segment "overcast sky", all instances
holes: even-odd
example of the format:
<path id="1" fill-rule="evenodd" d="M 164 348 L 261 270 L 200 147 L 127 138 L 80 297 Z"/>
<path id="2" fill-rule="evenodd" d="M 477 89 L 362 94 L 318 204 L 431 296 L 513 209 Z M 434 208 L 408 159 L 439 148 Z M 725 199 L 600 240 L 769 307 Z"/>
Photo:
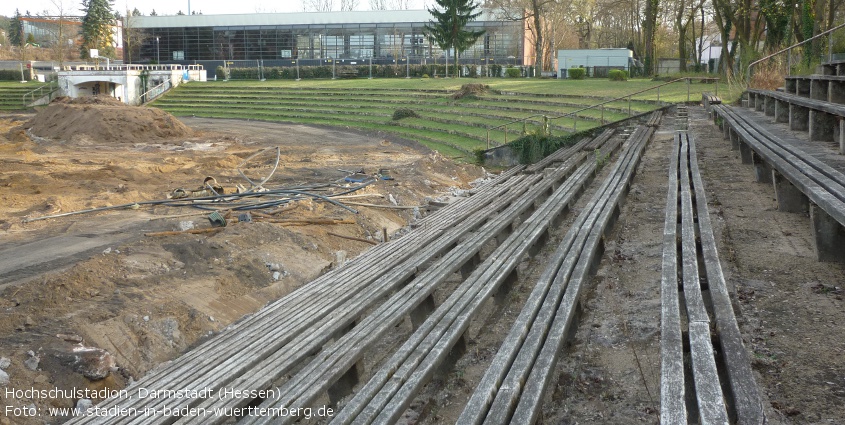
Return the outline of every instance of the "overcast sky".
<path id="1" fill-rule="evenodd" d="M 222 14 L 288 12 L 300 12 L 304 10 L 300 0 L 190 0 L 191 10 L 200 11 L 204 14 Z M 45 10 L 49 11 L 55 9 L 54 3 L 62 2 L 65 8 L 71 9 L 69 15 L 81 15 L 80 6 L 82 0 L 0 0 L 0 15 L 13 16 L 17 7 L 23 15 L 28 9 L 32 15 Z M 131 10 L 136 7 L 145 15 L 149 15 L 154 8 L 159 15 L 176 14 L 179 10 L 188 14 L 188 0 L 115 0 L 113 8 L 124 13 L 127 8 Z M 410 0 L 411 9 L 423 9 L 426 4 L 426 0 Z M 358 7 L 354 10 L 370 10 L 369 0 L 358 0 Z M 333 0 L 339 6 L 340 0 Z M 430 0 L 427 3 L 434 3 Z"/>

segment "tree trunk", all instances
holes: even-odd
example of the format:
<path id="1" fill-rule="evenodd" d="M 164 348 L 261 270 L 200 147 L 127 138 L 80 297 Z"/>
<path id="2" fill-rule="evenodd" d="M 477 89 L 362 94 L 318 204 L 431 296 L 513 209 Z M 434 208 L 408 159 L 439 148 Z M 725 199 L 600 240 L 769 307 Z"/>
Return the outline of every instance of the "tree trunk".
<path id="1" fill-rule="evenodd" d="M 645 21 L 643 25 L 644 29 L 644 39 L 645 75 L 652 75 L 654 71 L 655 61 L 654 40 L 655 36 L 658 7 L 658 0 L 646 0 Z"/>
<path id="2" fill-rule="evenodd" d="M 543 70 L 544 60 L 543 29 L 541 15 L 541 0 L 532 0 L 534 30 L 535 34 L 535 58 L 534 63 L 535 71 L 535 75 L 537 75 Z"/>

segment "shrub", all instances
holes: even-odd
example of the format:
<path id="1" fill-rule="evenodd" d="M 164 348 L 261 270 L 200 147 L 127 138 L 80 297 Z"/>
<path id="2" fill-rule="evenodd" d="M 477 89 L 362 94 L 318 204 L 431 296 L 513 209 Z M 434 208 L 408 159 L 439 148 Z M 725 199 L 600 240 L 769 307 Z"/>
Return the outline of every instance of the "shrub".
<path id="1" fill-rule="evenodd" d="M 216 78 L 219 80 L 223 80 L 227 79 L 227 74 L 226 70 L 227 69 L 222 66 L 218 66 L 216 69 Z"/>
<path id="2" fill-rule="evenodd" d="M 584 78 L 586 74 L 586 70 L 583 68 L 572 68 L 568 70 L 568 74 L 569 78 L 576 80 L 580 80 Z"/>
<path id="3" fill-rule="evenodd" d="M 521 72 L 520 69 L 516 68 L 508 68 L 505 70 L 506 76 L 506 77 L 511 78 L 517 78 L 521 76 Z"/>
<path id="4" fill-rule="evenodd" d="M 408 108 L 400 108 L 395 110 L 392 117 L 393 120 L 400 120 L 406 118 L 417 118 L 420 116 L 415 112 Z"/>
<path id="5" fill-rule="evenodd" d="M 531 133 L 513 141 L 508 144 L 517 155 L 521 164 L 531 164 L 549 155 L 559 149 L 565 147 L 570 147 L 577 143 L 578 140 L 586 134 L 582 133 L 576 133 L 563 136 L 551 136 L 545 135 L 541 131 Z"/>
<path id="6" fill-rule="evenodd" d="M 627 81 L 628 79 L 628 72 L 624 70 L 610 70 L 608 73 L 608 78 L 613 81 Z"/>
<path id="7" fill-rule="evenodd" d="M 21 81 L 21 72 L 18 70 L 0 70 L 0 80 L 11 81 Z M 24 71 L 24 77 L 27 81 L 31 80 L 29 70 Z"/>
<path id="8" fill-rule="evenodd" d="M 429 74 L 422 74 L 422 78 L 426 79 L 430 78 Z"/>

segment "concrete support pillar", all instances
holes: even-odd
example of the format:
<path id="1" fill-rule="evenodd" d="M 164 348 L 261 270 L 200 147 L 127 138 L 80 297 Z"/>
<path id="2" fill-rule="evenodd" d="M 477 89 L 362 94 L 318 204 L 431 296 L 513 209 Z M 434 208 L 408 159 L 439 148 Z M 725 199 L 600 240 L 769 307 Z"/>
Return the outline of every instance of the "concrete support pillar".
<path id="1" fill-rule="evenodd" d="M 787 179 L 776 170 L 772 169 L 772 179 L 779 210 L 783 212 L 800 213 L 806 213 L 809 207 L 809 200 L 804 194 Z"/>
<path id="2" fill-rule="evenodd" d="M 798 81 L 793 77 L 787 77 L 785 80 L 785 92 L 787 93 L 796 94 L 797 92 L 797 85 L 796 81 Z"/>
<path id="3" fill-rule="evenodd" d="M 729 130 L 729 136 L 731 143 L 731 150 L 738 150 L 740 147 L 740 143 L 739 136 L 735 131 L 731 130 Z"/>
<path id="4" fill-rule="evenodd" d="M 767 116 L 774 116 L 775 114 L 775 106 L 776 102 L 774 98 L 766 96 L 765 100 L 764 111 Z"/>
<path id="5" fill-rule="evenodd" d="M 789 104 L 789 126 L 790 130 L 807 131 L 809 128 L 809 109 L 804 107 L 799 106 L 794 104 Z"/>
<path id="6" fill-rule="evenodd" d="M 845 118 L 838 118 L 838 134 L 839 150 L 840 154 L 845 155 Z"/>
<path id="7" fill-rule="evenodd" d="M 753 152 L 749 145 L 743 141 L 739 140 L 739 150 L 742 164 L 752 164 L 752 154 Z"/>
<path id="8" fill-rule="evenodd" d="M 770 165 L 761 157 L 756 153 L 752 151 L 752 162 L 755 168 L 756 181 L 760 183 L 772 183 L 772 169 Z"/>
<path id="9" fill-rule="evenodd" d="M 436 306 L 435 301 L 433 295 L 429 295 L 429 296 L 425 298 L 421 304 L 416 307 L 411 311 L 410 316 L 411 322 L 414 330 L 418 329 L 425 321 L 430 314 L 435 310 Z"/>
<path id="10" fill-rule="evenodd" d="M 759 94 L 755 96 L 755 102 L 754 107 L 756 111 L 761 112 L 763 111 L 764 107 L 764 103 L 767 96 L 759 95 Z"/>
<path id="11" fill-rule="evenodd" d="M 775 121 L 779 123 L 785 123 L 789 122 L 789 104 L 786 102 L 781 100 L 775 99 Z"/>
<path id="12" fill-rule="evenodd" d="M 810 97 L 817 100 L 826 101 L 828 100 L 828 80 L 823 80 L 815 79 L 810 81 Z"/>
<path id="13" fill-rule="evenodd" d="M 815 250 L 819 261 L 826 262 L 845 262 L 845 228 L 826 212 L 814 204 L 810 204 L 810 218 L 815 245 Z"/>
<path id="14" fill-rule="evenodd" d="M 832 103 L 845 104 L 845 81 L 830 81 L 828 85 L 828 101 Z"/>
<path id="15" fill-rule="evenodd" d="M 469 276 L 481 262 L 480 254 L 476 252 L 463 266 L 462 264 L 460 271 L 462 279 L 468 278 Z"/>
<path id="16" fill-rule="evenodd" d="M 362 362 L 359 361 L 343 374 L 339 380 L 332 386 L 328 390 L 329 400 L 332 405 L 337 405 L 346 396 L 352 393 L 355 386 L 359 382 L 359 378 L 364 371 Z"/>
<path id="17" fill-rule="evenodd" d="M 796 94 L 803 97 L 810 97 L 810 88 L 811 84 L 809 79 L 800 78 L 796 80 L 797 86 Z"/>
<path id="18" fill-rule="evenodd" d="M 837 121 L 834 116 L 820 111 L 810 110 L 809 115 L 809 122 L 810 126 L 809 130 L 810 140 L 813 141 L 817 140 L 822 141 L 830 141 L 834 140 L 834 135 L 836 131 Z"/>
<path id="19" fill-rule="evenodd" d="M 518 281 L 518 273 L 515 268 L 505 279 L 500 286 L 494 295 L 495 300 L 497 305 L 501 305 L 505 304 L 507 296 Z"/>

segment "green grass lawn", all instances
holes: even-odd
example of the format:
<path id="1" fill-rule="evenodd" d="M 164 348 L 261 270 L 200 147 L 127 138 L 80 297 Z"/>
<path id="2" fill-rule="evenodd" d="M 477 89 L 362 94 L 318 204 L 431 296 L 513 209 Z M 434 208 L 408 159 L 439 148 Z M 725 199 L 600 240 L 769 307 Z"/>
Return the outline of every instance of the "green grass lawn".
<path id="1" fill-rule="evenodd" d="M 498 145 L 518 138 L 524 131 L 531 132 L 540 128 L 543 116 L 558 117 L 589 106 L 607 102 L 603 111 L 597 108 L 578 112 L 577 120 L 571 117 L 553 119 L 550 126 L 555 134 L 570 132 L 576 128 L 581 131 L 601 125 L 601 121 L 614 122 L 633 115 L 659 108 L 656 89 L 631 96 L 632 100 L 625 99 L 610 101 L 662 84 L 651 80 L 637 79 L 624 82 L 614 82 L 604 79 L 566 80 L 538 79 L 430 79 L 373 79 L 359 78 L 335 80 L 244 80 L 186 84 L 171 91 L 152 104 L 179 116 L 192 115 L 225 118 L 246 118 L 272 121 L 327 125 L 382 132 L 411 139 L 461 161 L 474 161 L 476 150 Z M 703 92 L 716 92 L 715 84 L 681 82 L 660 87 L 660 102 L 699 101 Z M 452 99 L 451 94 L 467 83 L 486 84 L 493 90 L 483 95 Z M 420 116 L 393 122 L 390 116 L 399 108 L 410 108 Z M 725 88 L 722 84 L 719 94 L 724 96 Z"/>
<path id="2" fill-rule="evenodd" d="M 474 83 L 485 84 L 496 90 L 533 94 L 565 95 L 602 98 L 611 98 L 620 97 L 659 85 L 664 83 L 647 79 L 633 79 L 621 82 L 611 81 L 607 79 L 561 80 L 541 79 L 473 78 L 428 79 L 418 78 L 407 79 L 395 78 L 372 79 L 361 78 L 357 79 L 322 80 L 269 80 L 262 82 L 254 80 L 233 80 L 214 83 L 239 87 L 260 86 L 269 87 L 302 88 L 385 89 L 436 90 L 458 90 L 462 84 Z M 684 81 L 664 86 L 660 90 L 660 100 L 668 102 L 685 102 L 687 98 L 687 85 Z M 709 84 L 693 81 L 689 86 L 691 101 L 701 100 L 701 92 L 716 92 L 716 84 Z M 718 86 L 719 95 L 726 102 L 738 99 L 742 92 L 737 86 L 732 88 L 721 82 Z M 656 100 L 657 90 L 635 95 L 633 99 L 646 100 Z"/>

